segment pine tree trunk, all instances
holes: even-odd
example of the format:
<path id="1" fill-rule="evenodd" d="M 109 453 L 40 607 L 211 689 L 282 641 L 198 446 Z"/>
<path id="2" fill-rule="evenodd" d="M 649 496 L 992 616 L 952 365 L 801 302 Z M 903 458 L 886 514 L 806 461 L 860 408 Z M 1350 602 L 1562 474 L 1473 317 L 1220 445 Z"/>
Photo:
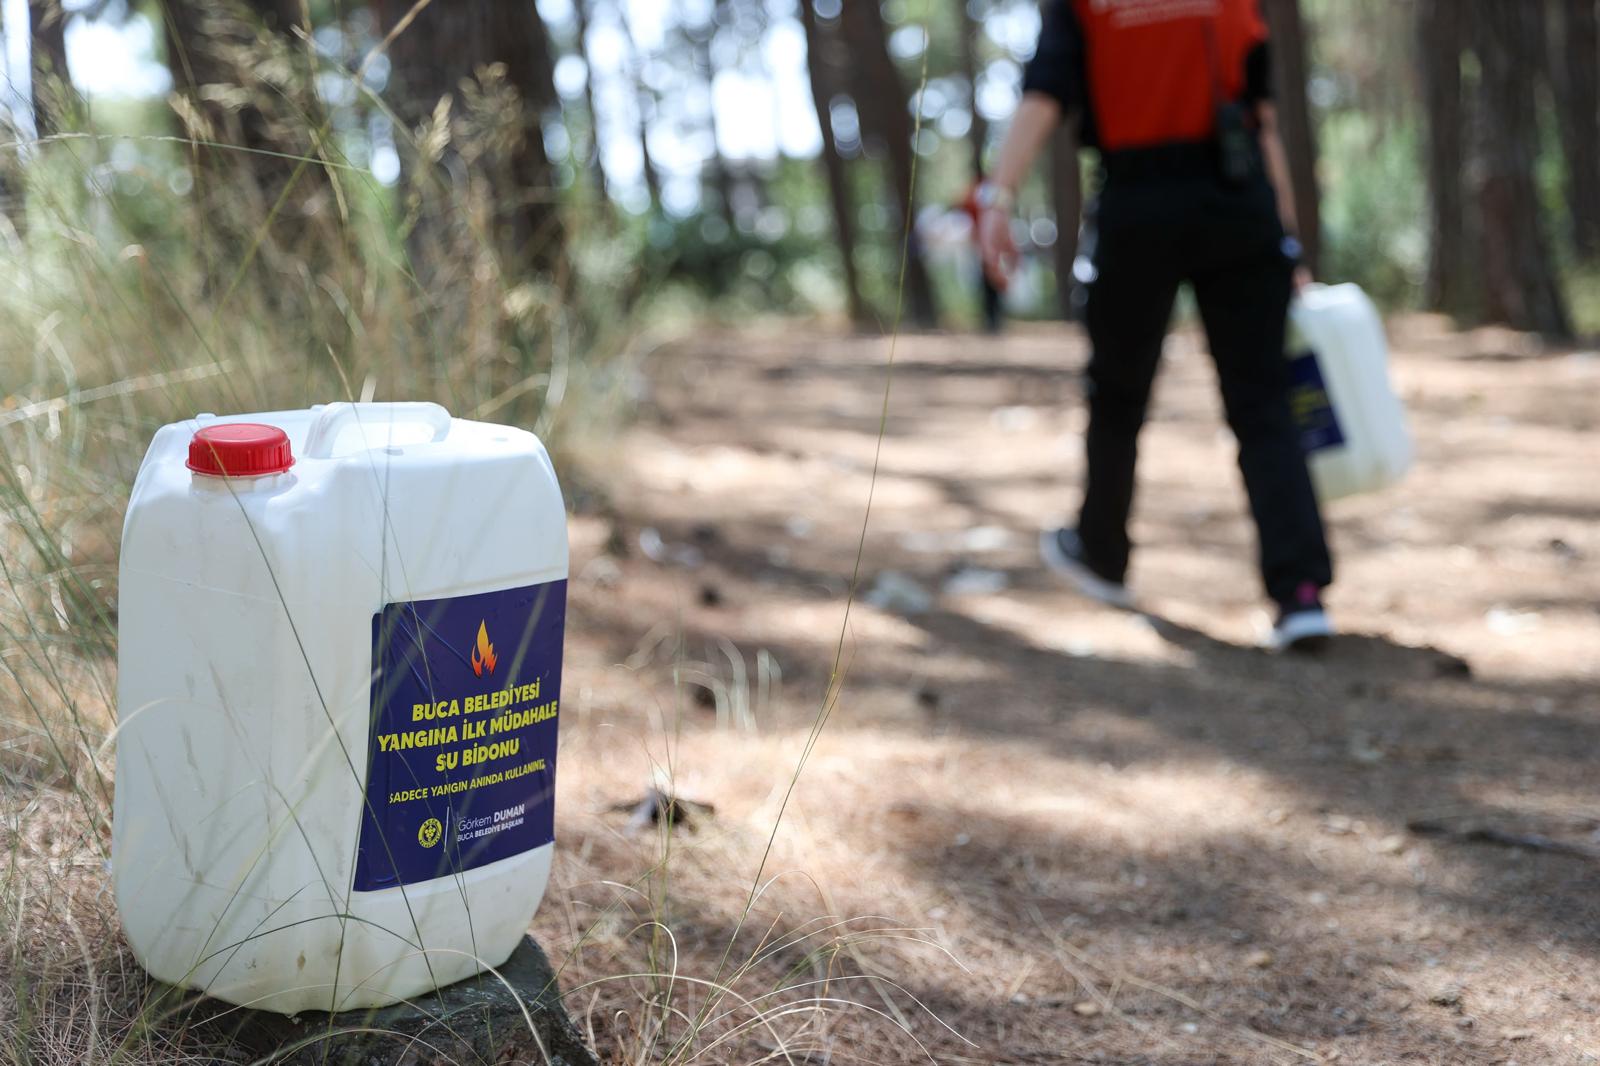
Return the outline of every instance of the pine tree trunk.
<path id="1" fill-rule="evenodd" d="M 882 144 L 888 158 L 896 212 L 896 234 L 905 253 L 905 286 L 912 320 L 924 328 L 937 325 L 937 309 L 933 290 L 916 237 L 914 222 L 916 201 L 913 125 L 908 106 L 908 94 L 888 48 L 888 37 L 878 0 L 848 0 L 843 5 L 840 22 L 852 58 L 855 81 L 854 97 L 862 123 L 864 140 L 870 135 Z"/>
<path id="2" fill-rule="evenodd" d="M 1076 314 L 1074 299 L 1075 286 L 1073 270 L 1077 254 L 1082 202 L 1081 172 L 1079 167 L 1077 138 L 1071 124 L 1063 123 L 1052 137 L 1051 191 L 1058 232 L 1054 253 L 1054 264 L 1060 312 L 1062 320 L 1071 320 Z"/>
<path id="3" fill-rule="evenodd" d="M 256 81 L 252 70 L 244 69 L 251 46 L 262 23 L 270 20 L 277 30 L 277 7 L 287 7 L 293 0 L 211 5 L 203 0 L 162 0 L 166 37 L 166 54 L 175 92 L 187 98 L 209 129 L 189 130 L 194 139 L 241 147 L 247 152 L 193 148 L 196 154 L 209 171 L 231 162 L 254 175 L 264 195 L 274 198 L 295 168 L 293 161 L 269 153 L 291 154 L 306 148 L 302 144 L 287 144 L 269 115 L 263 111 L 257 98 L 271 96 L 269 88 Z M 217 103 L 216 86 L 233 86 L 246 101 L 233 109 Z"/>
<path id="4" fill-rule="evenodd" d="M 811 92 L 822 141 L 821 155 L 832 208 L 837 243 L 842 262 L 849 312 L 852 322 L 859 328 L 866 328 L 873 321 L 862 293 L 855 258 L 856 241 L 853 204 L 844 163 L 840 156 L 831 121 L 832 80 L 825 56 L 825 44 L 814 8 L 814 0 L 800 0 L 799 7 L 807 43 L 807 62 Z"/>
<path id="5" fill-rule="evenodd" d="M 727 160 L 722 153 L 714 99 L 715 64 L 712 55 L 711 44 L 724 6 L 720 3 L 714 7 L 714 18 L 698 31 L 685 31 L 685 37 L 690 47 L 696 70 L 702 82 L 708 103 L 708 132 L 710 143 L 710 154 L 704 166 L 709 168 L 712 186 L 718 199 L 718 212 L 730 228 L 736 225 L 733 200 L 733 178 Z"/>
<path id="6" fill-rule="evenodd" d="M 984 155 L 988 134 L 987 122 L 980 113 L 977 104 L 978 81 L 980 76 L 980 66 L 977 43 L 980 27 L 970 13 L 969 0 L 952 0 L 956 4 L 961 32 L 960 37 L 960 55 L 961 71 L 969 86 L 971 124 L 968 133 L 972 156 L 972 172 L 980 177 L 985 171 Z"/>
<path id="7" fill-rule="evenodd" d="M 1306 265 L 1315 273 L 1320 253 L 1320 198 L 1316 172 L 1317 148 L 1307 89 L 1308 67 L 1304 24 L 1298 0 L 1265 0 L 1264 9 L 1270 30 L 1279 127 L 1288 159 L 1295 208 Z"/>
<path id="8" fill-rule="evenodd" d="M 304 262 L 319 258 L 333 209 L 330 180 L 321 164 L 304 161 L 317 157 L 321 109 L 313 91 L 303 43 L 290 32 L 301 16 L 300 0 L 160 0 L 167 65 L 172 77 L 176 110 L 189 139 L 202 224 L 218 238 L 216 246 L 228 261 L 253 247 L 277 270 L 304 274 Z"/>
<path id="9" fill-rule="evenodd" d="M 1559 0 L 1561 38 L 1559 44 L 1559 73 L 1555 80 L 1558 117 L 1567 167 L 1566 186 L 1572 226 L 1573 245 L 1580 258 L 1590 260 L 1600 259 L 1600 14 L 1596 0 Z"/>
<path id="10" fill-rule="evenodd" d="M 589 157 L 586 166 L 594 183 L 598 209 L 607 217 L 610 213 L 609 184 L 600 148 L 599 120 L 594 97 L 594 67 L 589 49 L 589 0 L 574 0 L 579 53 L 585 64 L 584 101 L 590 125 Z"/>
<path id="11" fill-rule="evenodd" d="M 648 130 L 657 110 L 654 92 L 643 81 L 643 64 L 639 56 L 625 4 L 618 6 L 617 13 L 627 48 L 626 63 L 634 83 L 637 112 L 637 137 L 642 157 L 642 172 L 649 198 L 652 214 L 660 209 L 662 188 L 649 143 Z"/>
<path id="12" fill-rule="evenodd" d="M 1483 226 L 1482 256 L 1486 315 L 1492 320 L 1555 337 L 1570 336 L 1570 324 L 1551 255 L 1535 179 L 1538 131 L 1534 76 L 1544 52 L 1543 26 L 1537 6 L 1493 0 L 1473 0 L 1473 37 L 1481 69 L 1480 102 L 1483 118 L 1478 204 Z"/>
<path id="13" fill-rule="evenodd" d="M 481 138 L 485 143 L 474 146 L 468 181 L 481 183 L 481 203 L 488 213 L 490 237 L 505 273 L 564 277 L 566 267 L 563 229 L 554 191 L 553 171 L 545 149 L 541 117 L 557 105 L 547 30 L 534 4 L 515 0 L 453 0 L 428 4 L 391 44 L 397 114 L 409 125 L 420 126 L 432 116 L 439 101 L 448 94 L 456 97 L 455 116 L 463 114 L 460 86 L 489 68 L 503 67 L 505 84 L 517 94 L 516 128 Z M 386 31 L 411 8 L 411 4 L 389 0 L 381 6 Z M 447 165 L 440 174 L 457 170 Z"/>
<path id="14" fill-rule="evenodd" d="M 66 13 L 59 0 L 29 0 L 32 50 L 32 104 L 36 130 L 40 137 L 46 137 L 60 130 L 58 120 L 73 98 L 73 88 L 67 62 L 65 41 Z"/>
<path id="15" fill-rule="evenodd" d="M 26 205 L 24 197 L 20 154 L 16 148 L 0 149 L 0 215 L 16 233 L 21 234 L 26 231 Z M 0 116 L 0 137 L 7 141 L 15 141 L 19 139 L 8 117 Z M 0 7 L 0 36 L 5 28 L 3 7 Z"/>
<path id="16" fill-rule="evenodd" d="M 1424 108 L 1423 123 L 1426 135 L 1426 168 L 1430 205 L 1429 250 L 1424 299 L 1427 308 L 1460 317 L 1467 315 L 1471 304 L 1466 266 L 1466 223 L 1462 182 L 1464 121 L 1460 61 L 1465 36 L 1460 0 L 1418 0 L 1417 49 Z"/>

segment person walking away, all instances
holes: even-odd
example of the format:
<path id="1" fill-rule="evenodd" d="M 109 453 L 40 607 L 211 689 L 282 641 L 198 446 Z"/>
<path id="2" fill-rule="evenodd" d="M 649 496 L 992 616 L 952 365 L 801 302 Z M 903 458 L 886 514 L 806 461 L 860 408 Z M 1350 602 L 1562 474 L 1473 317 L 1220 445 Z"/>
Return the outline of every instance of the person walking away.
<path id="1" fill-rule="evenodd" d="M 986 271 L 1002 288 L 1017 258 L 1009 217 L 1025 173 L 1056 126 L 1066 118 L 1079 123 L 1081 144 L 1098 150 L 1101 168 L 1097 238 L 1085 312 L 1092 352 L 1088 368 L 1087 482 L 1077 525 L 1041 534 L 1042 559 L 1086 594 L 1123 607 L 1133 603 L 1125 581 L 1131 550 L 1127 527 L 1134 494 L 1137 442 L 1177 291 L 1182 283 L 1191 285 L 1214 359 L 1257 534 L 1262 579 L 1278 613 L 1268 644 L 1280 649 L 1312 646 L 1333 634 L 1320 594 L 1333 578 L 1320 511 L 1289 407 L 1289 373 L 1284 351 L 1286 313 L 1293 285 L 1310 279 L 1297 265 L 1298 247 L 1287 166 L 1270 96 L 1267 31 L 1256 0 L 1046 0 L 1038 46 L 1024 73 L 1023 96 L 988 181 L 979 188 L 980 240 Z"/>
<path id="2" fill-rule="evenodd" d="M 979 204 L 979 190 L 985 185 L 981 172 L 978 177 L 969 187 L 955 210 L 967 215 L 971 222 L 972 241 L 980 254 L 979 279 L 983 330 L 990 335 L 1000 334 L 1003 325 L 1001 292 L 986 265 L 982 263 L 982 248 L 980 243 L 981 223 L 983 211 Z"/>

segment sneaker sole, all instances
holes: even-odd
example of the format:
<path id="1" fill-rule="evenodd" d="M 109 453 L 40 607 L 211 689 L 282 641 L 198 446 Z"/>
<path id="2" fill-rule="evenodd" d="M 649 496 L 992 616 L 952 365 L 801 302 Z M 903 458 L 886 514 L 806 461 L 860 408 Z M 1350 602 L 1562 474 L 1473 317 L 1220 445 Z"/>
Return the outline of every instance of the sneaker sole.
<path id="1" fill-rule="evenodd" d="M 1290 615 L 1272 629 L 1266 642 L 1269 649 L 1276 652 L 1308 652 L 1320 650 L 1330 644 L 1335 632 L 1325 612 L 1317 610 L 1299 612 Z"/>
<path id="2" fill-rule="evenodd" d="M 1053 529 L 1040 532 L 1039 543 L 1040 555 L 1047 568 L 1066 580 L 1080 593 L 1098 602 L 1123 609 L 1133 609 L 1135 600 L 1127 586 L 1107 581 L 1095 574 L 1081 563 L 1062 552 Z"/>

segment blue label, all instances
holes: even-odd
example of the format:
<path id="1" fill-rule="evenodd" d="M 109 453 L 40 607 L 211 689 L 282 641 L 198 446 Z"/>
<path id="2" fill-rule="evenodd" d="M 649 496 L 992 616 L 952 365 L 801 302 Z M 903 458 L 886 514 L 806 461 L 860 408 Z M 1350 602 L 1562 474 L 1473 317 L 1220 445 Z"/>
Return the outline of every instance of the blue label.
<path id="1" fill-rule="evenodd" d="M 553 810 L 558 708 L 567 584 L 562 581 L 460 597 L 389 604 L 373 618 L 373 664 L 367 786 L 352 888 L 357 891 L 382 890 L 466 871 L 550 843 L 554 837 Z"/>
<path id="2" fill-rule="evenodd" d="M 1307 455 L 1319 450 L 1344 444 L 1345 440 L 1314 353 L 1306 349 L 1290 359 L 1291 380 L 1290 387 L 1291 408 L 1299 433 L 1302 449 Z"/>

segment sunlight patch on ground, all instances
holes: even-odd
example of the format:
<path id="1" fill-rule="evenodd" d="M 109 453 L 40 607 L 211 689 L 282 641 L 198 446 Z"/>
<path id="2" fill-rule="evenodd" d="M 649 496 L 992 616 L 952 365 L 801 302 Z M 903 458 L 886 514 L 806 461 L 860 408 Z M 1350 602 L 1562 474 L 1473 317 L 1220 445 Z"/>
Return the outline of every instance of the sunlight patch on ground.
<path id="1" fill-rule="evenodd" d="M 656 491 L 675 493 L 685 492 L 715 500 L 724 508 L 728 499 L 744 500 L 746 508 L 755 509 L 755 505 L 792 507 L 798 494 L 843 503 L 859 514 L 871 482 L 871 452 L 847 460 L 836 448 L 827 459 L 728 447 L 682 449 L 673 445 L 631 449 L 632 478 Z M 898 477 L 881 470 L 874 491 L 875 506 L 921 508 L 942 503 L 935 487 L 919 480 Z"/>
<path id="2" fill-rule="evenodd" d="M 838 632 L 845 613 L 842 597 L 834 602 L 811 604 L 773 602 L 750 609 L 750 619 L 761 631 L 785 639 L 808 644 L 819 643 L 830 647 L 837 643 Z M 922 650 L 929 645 L 928 633 L 899 616 L 858 602 L 850 608 L 846 651 L 859 643 L 868 643 L 903 650 Z"/>

